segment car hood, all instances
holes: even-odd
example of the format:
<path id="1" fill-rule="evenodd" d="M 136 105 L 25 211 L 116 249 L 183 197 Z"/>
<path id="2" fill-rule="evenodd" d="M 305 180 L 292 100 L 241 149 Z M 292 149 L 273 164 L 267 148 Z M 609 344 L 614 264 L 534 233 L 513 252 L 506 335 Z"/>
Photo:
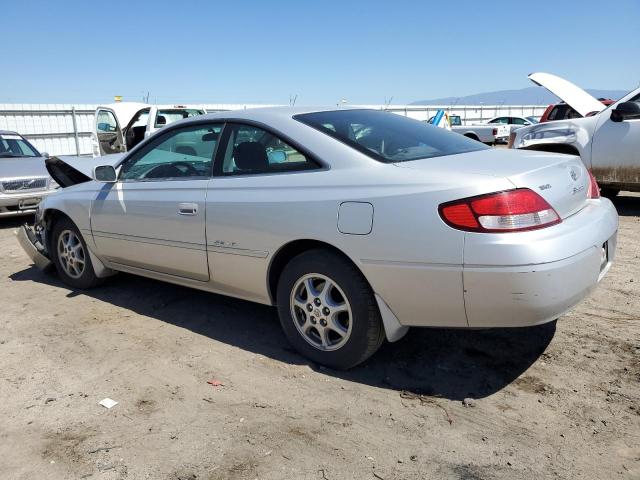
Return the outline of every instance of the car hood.
<path id="1" fill-rule="evenodd" d="M 54 180 L 63 188 L 80 183 L 91 181 L 93 177 L 93 169 L 98 166 L 107 165 L 116 166 L 125 154 L 123 153 L 94 157 L 87 157 L 65 156 L 51 157 L 45 161 L 46 169 Z"/>
<path id="2" fill-rule="evenodd" d="M 606 107 L 599 101 L 579 87 L 568 81 L 560 77 L 547 73 L 540 72 L 531 74 L 527 77 L 534 83 L 545 88 L 565 102 L 584 117 L 590 113 L 602 111 Z"/>
<path id="3" fill-rule="evenodd" d="M 45 157 L 20 157 L 18 158 L 0 158 L 0 179 L 27 177 L 38 177 L 49 176 L 45 167 Z"/>

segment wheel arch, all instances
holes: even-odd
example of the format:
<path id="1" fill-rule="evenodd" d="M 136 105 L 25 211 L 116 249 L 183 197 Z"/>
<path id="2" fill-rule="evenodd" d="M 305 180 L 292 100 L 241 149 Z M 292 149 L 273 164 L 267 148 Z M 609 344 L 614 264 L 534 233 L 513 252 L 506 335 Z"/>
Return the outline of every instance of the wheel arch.
<path id="1" fill-rule="evenodd" d="M 277 296 L 277 287 L 278 281 L 282 272 L 291 259 L 300 254 L 306 251 L 316 249 L 326 249 L 335 252 L 359 270 L 371 288 L 370 283 L 360 268 L 352 258 L 343 251 L 331 244 L 323 241 L 312 239 L 297 239 L 289 242 L 280 247 L 271 258 L 267 272 L 267 283 L 268 293 L 272 304 L 275 305 Z"/>
<path id="2" fill-rule="evenodd" d="M 463 135 L 468 138 L 478 141 L 480 141 L 479 137 L 476 133 L 472 132 L 465 132 Z"/>
<path id="3" fill-rule="evenodd" d="M 44 211 L 42 218 L 42 223 L 44 227 L 46 234 L 46 241 L 47 245 L 45 245 L 48 252 L 50 252 L 51 244 L 51 234 L 53 226 L 56 222 L 63 218 L 65 218 L 73 222 L 73 219 L 67 214 L 61 210 L 54 208 L 49 208 Z"/>
<path id="4" fill-rule="evenodd" d="M 48 254 L 51 255 L 52 241 L 52 230 L 55 223 L 61 219 L 67 219 L 79 229 L 87 248 L 95 274 L 99 278 L 105 278 L 113 275 L 117 272 L 105 266 L 107 265 L 94 253 L 95 247 L 92 235 L 82 235 L 82 231 L 78 223 L 67 213 L 57 208 L 52 207 L 44 210 L 41 221 L 45 231 L 45 247 Z"/>
<path id="5" fill-rule="evenodd" d="M 277 285 L 281 274 L 288 262 L 296 256 L 306 251 L 314 249 L 323 248 L 335 252 L 355 267 L 361 273 L 374 295 L 382 318 L 384 330 L 388 341 L 393 342 L 400 340 L 408 331 L 408 327 L 401 325 L 398 319 L 385 302 L 375 291 L 369 280 L 362 270 L 354 260 L 342 250 L 327 242 L 311 239 L 297 239 L 289 242 L 279 248 L 273 256 L 269 265 L 267 273 L 267 283 L 268 293 L 272 304 L 277 306 Z"/>

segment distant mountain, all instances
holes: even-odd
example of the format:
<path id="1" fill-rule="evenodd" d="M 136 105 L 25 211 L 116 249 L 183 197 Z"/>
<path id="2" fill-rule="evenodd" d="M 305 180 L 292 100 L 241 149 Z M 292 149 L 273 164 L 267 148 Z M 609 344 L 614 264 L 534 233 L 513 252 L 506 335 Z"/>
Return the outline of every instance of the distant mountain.
<path id="1" fill-rule="evenodd" d="M 450 97 L 428 100 L 421 100 L 410 103 L 413 105 L 477 105 L 481 104 L 492 105 L 546 105 L 560 101 L 557 97 L 542 87 L 529 87 L 524 89 L 514 90 L 506 90 L 482 93 L 460 97 Z M 603 90 L 587 89 L 586 91 L 596 98 L 610 98 L 616 100 L 628 92 L 624 90 Z"/>

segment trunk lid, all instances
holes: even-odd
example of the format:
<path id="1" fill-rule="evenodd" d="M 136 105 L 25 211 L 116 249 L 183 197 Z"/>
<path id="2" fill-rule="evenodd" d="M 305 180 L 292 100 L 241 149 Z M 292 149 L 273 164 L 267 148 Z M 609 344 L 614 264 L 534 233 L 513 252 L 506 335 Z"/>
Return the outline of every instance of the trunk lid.
<path id="1" fill-rule="evenodd" d="M 570 82 L 560 77 L 551 74 L 539 72 L 541 73 L 532 73 L 527 77 L 534 83 L 545 88 L 565 102 L 584 117 L 590 113 L 602 111 L 605 107 L 602 103 L 586 92 L 582 89 Z"/>
<path id="2" fill-rule="evenodd" d="M 564 219 L 582 209 L 586 204 L 590 180 L 588 172 L 579 157 L 552 153 L 522 150 L 502 149 L 488 149 L 469 153 L 396 163 L 397 167 L 428 171 L 434 169 L 439 171 L 450 170 L 453 179 L 457 173 L 478 174 L 507 179 L 516 188 L 529 188 L 543 197 L 557 212 L 560 217 Z"/>

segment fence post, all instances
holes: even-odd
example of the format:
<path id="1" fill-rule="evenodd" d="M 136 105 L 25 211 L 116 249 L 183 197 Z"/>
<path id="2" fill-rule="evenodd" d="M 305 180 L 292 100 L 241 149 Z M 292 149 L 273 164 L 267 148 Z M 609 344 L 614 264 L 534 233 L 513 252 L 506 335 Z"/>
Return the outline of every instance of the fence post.
<path id="1" fill-rule="evenodd" d="M 73 131 L 74 135 L 76 151 L 76 156 L 80 156 L 79 138 L 77 126 L 76 113 L 75 106 L 72 106 L 71 112 L 72 114 Z"/>

